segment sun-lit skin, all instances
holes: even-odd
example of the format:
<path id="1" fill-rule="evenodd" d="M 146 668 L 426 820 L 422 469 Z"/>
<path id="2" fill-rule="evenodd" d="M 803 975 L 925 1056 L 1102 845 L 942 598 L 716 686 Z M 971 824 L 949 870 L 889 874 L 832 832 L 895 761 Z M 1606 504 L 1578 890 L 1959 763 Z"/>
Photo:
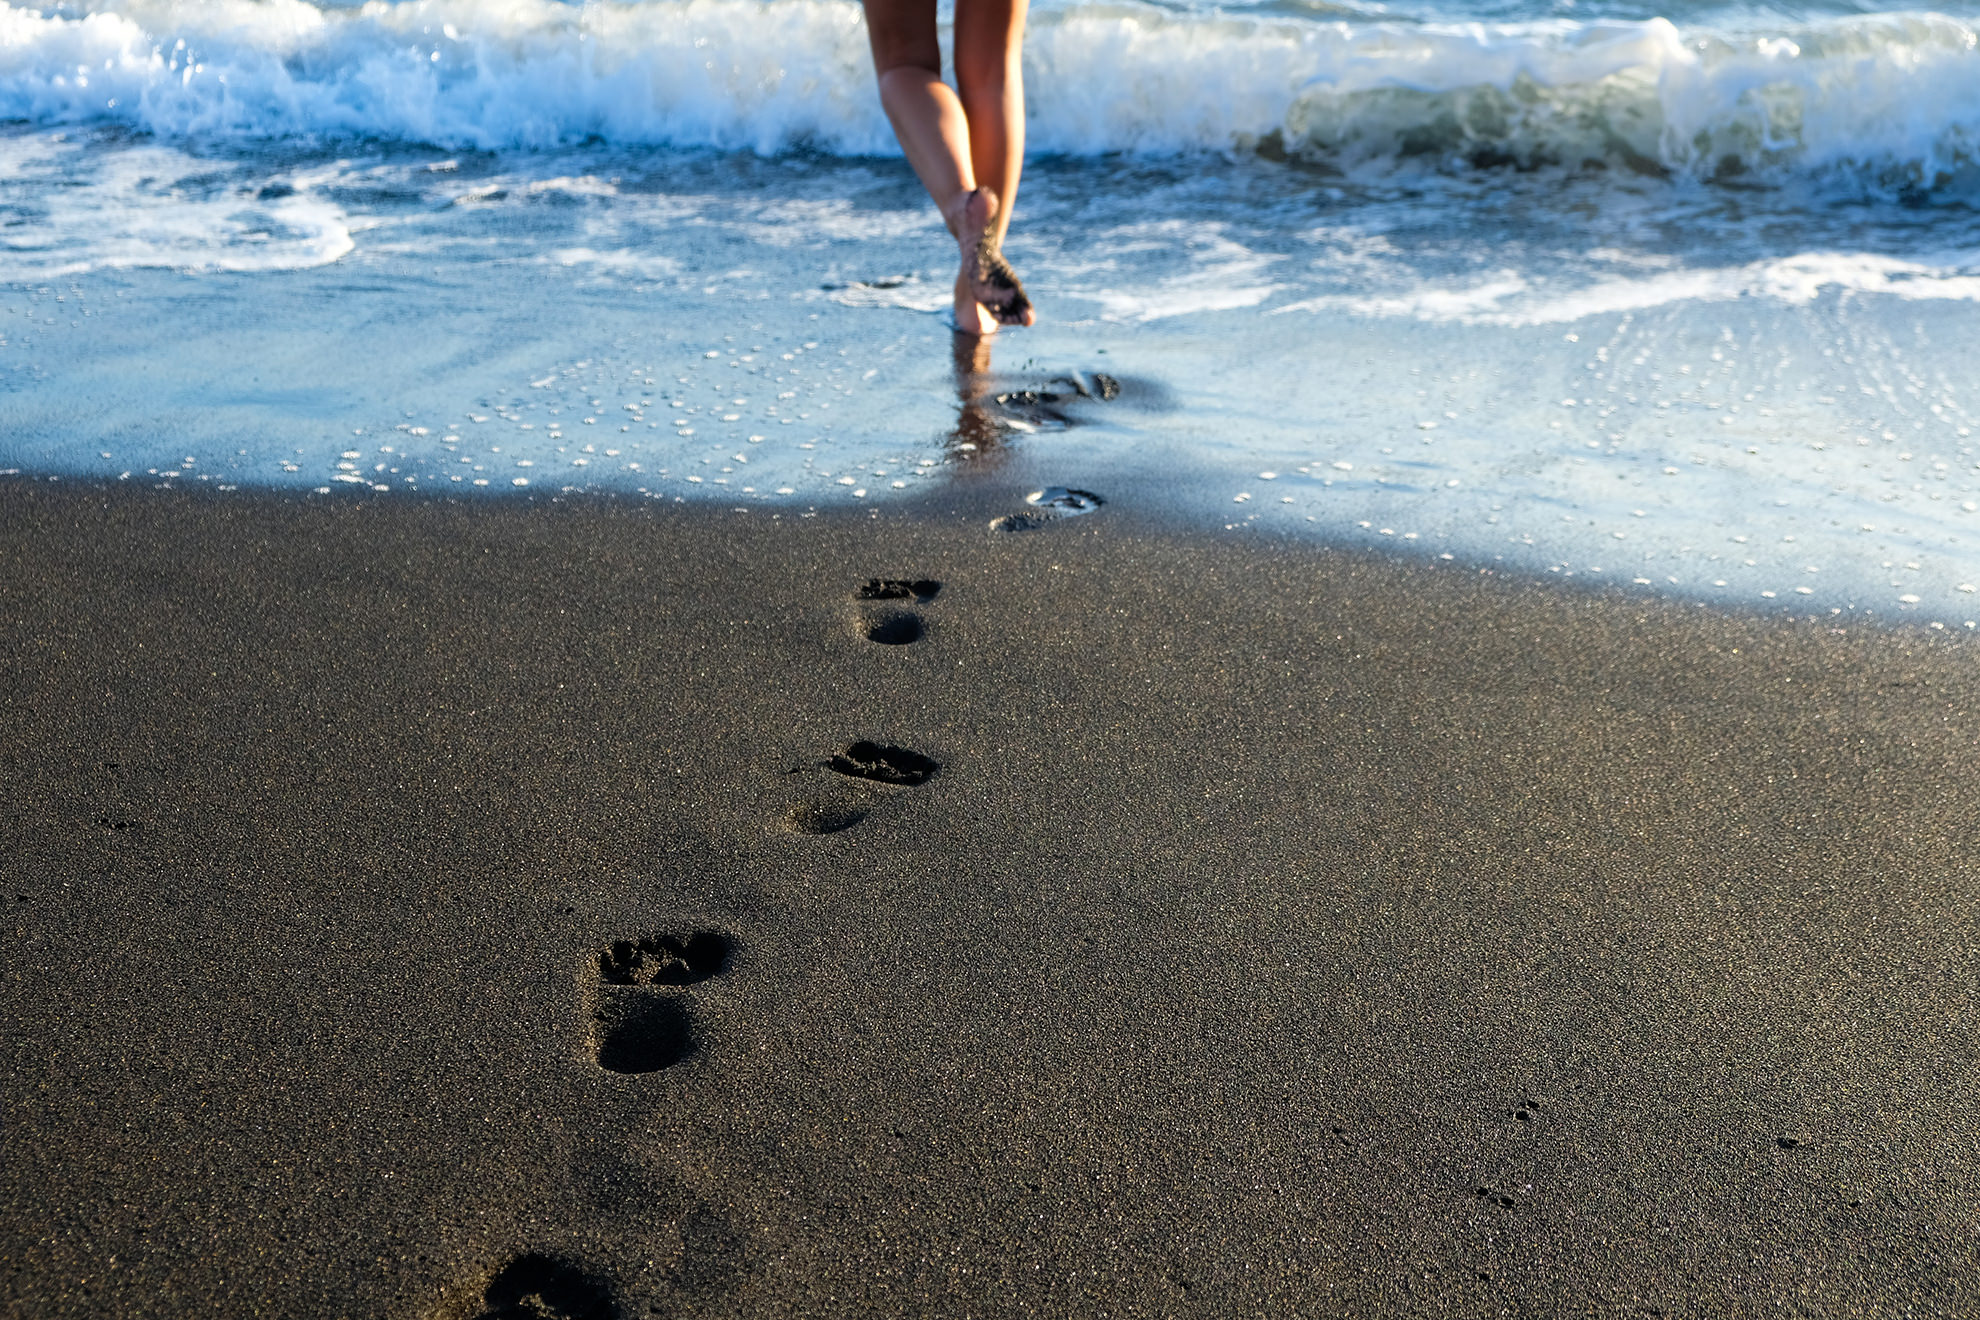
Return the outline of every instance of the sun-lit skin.
<path id="1" fill-rule="evenodd" d="M 867 0 L 865 9 L 882 103 L 906 156 L 958 243 L 959 263 L 954 292 L 955 325 L 960 332 L 988 336 L 1004 325 L 1031 325 L 1036 318 L 1028 297 L 1001 252 L 1018 190 L 1024 146 L 1024 102 L 1021 55 L 1027 0 L 960 0 L 955 17 L 955 89 L 942 82 L 934 0 Z"/>

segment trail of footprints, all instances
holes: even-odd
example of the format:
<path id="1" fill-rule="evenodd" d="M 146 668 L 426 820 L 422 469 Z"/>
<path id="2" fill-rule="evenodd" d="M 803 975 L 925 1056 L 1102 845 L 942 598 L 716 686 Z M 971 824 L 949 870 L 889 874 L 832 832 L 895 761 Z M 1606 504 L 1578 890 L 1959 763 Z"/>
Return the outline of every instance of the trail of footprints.
<path id="1" fill-rule="evenodd" d="M 792 806 L 783 822 L 793 832 L 811 835 L 835 834 L 860 824 L 890 790 L 920 786 L 941 769 L 935 760 L 911 749 L 860 739 L 827 757 L 818 767 L 801 767 L 795 774 L 819 768 L 839 777 L 838 783 Z M 928 628 L 917 606 L 926 606 L 938 598 L 943 585 L 934 579 L 872 578 L 853 590 L 854 632 L 870 642 L 896 647 L 921 641 Z"/>
<path id="2" fill-rule="evenodd" d="M 627 1077 L 656 1073 L 691 1059 L 701 1048 L 694 988 L 727 973 L 735 956 L 735 941 L 723 931 L 701 928 L 619 939 L 585 957 L 578 979 L 591 1059 L 602 1071 Z M 512 1256 L 481 1284 L 479 1302 L 441 1307 L 434 1320 L 619 1320 L 623 1313 L 610 1281 L 574 1262 L 540 1250 Z"/>
<path id="3" fill-rule="evenodd" d="M 700 1048 L 694 987 L 728 973 L 736 950 L 731 936 L 710 928 L 620 938 L 587 959 L 580 980 L 592 1061 L 603 1071 L 628 1077 L 660 1072 L 692 1058 Z M 483 1320 L 615 1320 L 621 1313 L 609 1282 L 574 1263 L 543 1252 L 527 1252 L 510 1259 L 486 1280 L 476 1310 L 448 1312 Z M 926 784 L 941 768 L 937 761 L 911 749 L 863 739 L 851 742 L 815 767 L 838 777 L 844 787 L 797 803 L 785 818 L 790 831 L 807 835 L 835 834 L 860 824 L 885 794 Z M 927 628 L 919 608 L 937 600 L 943 585 L 934 579 L 873 578 L 854 589 L 855 633 L 876 645 L 905 646 L 924 640 Z M 1029 510 L 992 522 L 993 532 L 1030 530 L 1101 507 L 1098 495 L 1054 486 L 1029 496 Z"/>
<path id="4" fill-rule="evenodd" d="M 735 940 L 719 930 L 699 928 L 618 939 L 586 959 L 579 983 L 591 1060 L 604 1072 L 631 1077 L 661 1072 L 694 1057 L 701 1047 L 696 987 L 728 973 L 736 953 Z M 472 1316 L 472 1320 L 614 1320 L 622 1314 L 609 1282 L 576 1263 L 533 1250 L 514 1256 L 488 1277 L 472 1310 L 443 1310 L 443 1316 Z M 791 832 L 807 835 L 835 834 L 860 824 L 885 795 L 925 784 L 942 769 L 937 761 L 912 749 L 863 739 L 851 742 L 810 769 L 835 775 L 840 786 L 796 804 L 784 819 Z M 852 594 L 855 633 L 874 644 L 894 647 L 919 643 L 928 631 L 920 610 L 938 599 L 943 585 L 934 579 L 874 578 L 857 585 Z M 1051 486 L 1028 497 L 1028 510 L 992 522 L 993 532 L 1030 530 L 1099 508 L 1102 500 L 1090 492 Z"/>
<path id="5" fill-rule="evenodd" d="M 701 927 L 618 939 L 586 958 L 579 979 L 590 1058 L 603 1072 L 632 1077 L 661 1072 L 692 1058 L 702 1048 L 695 987 L 729 973 L 736 951 L 735 941 L 725 932 Z M 485 1281 L 476 1309 L 442 1311 L 479 1320 L 614 1320 L 622 1314 L 609 1282 L 574 1263 L 540 1251 L 514 1256 Z M 839 777 L 848 790 L 799 803 L 785 821 L 794 832 L 816 836 L 854 827 L 872 811 L 876 795 L 923 785 L 941 769 L 936 760 L 907 748 L 856 739 L 813 768 Z M 899 647 L 922 640 L 926 628 L 917 607 L 935 601 L 943 584 L 932 579 L 875 579 L 860 584 L 853 592 L 856 633 L 875 644 Z"/>

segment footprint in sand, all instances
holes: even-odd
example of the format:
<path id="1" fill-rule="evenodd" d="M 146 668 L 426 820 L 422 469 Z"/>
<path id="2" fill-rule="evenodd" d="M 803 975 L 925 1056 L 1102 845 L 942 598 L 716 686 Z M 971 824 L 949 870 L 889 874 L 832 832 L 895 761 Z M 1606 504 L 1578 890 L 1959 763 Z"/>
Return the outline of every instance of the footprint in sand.
<path id="1" fill-rule="evenodd" d="M 940 591 L 943 584 L 933 579 L 876 579 L 868 579 L 855 590 L 855 599 L 863 601 L 912 601 L 923 603 L 933 600 Z"/>
<path id="2" fill-rule="evenodd" d="M 1079 424 L 1079 418 L 1064 409 L 1083 401 L 1111 402 L 1121 395 L 1121 385 L 1118 379 L 1105 373 L 1086 373 L 1074 369 L 1037 387 L 1009 390 L 993 396 L 1006 425 L 1022 431 L 1059 430 Z"/>
<path id="3" fill-rule="evenodd" d="M 861 739 L 827 761 L 827 768 L 842 775 L 875 783 L 904 786 L 919 786 L 939 771 L 939 764 L 929 757 L 905 748 L 882 745 Z"/>
<path id="4" fill-rule="evenodd" d="M 516 1256 L 492 1275 L 483 1289 L 478 1308 L 471 1302 L 468 1309 L 443 1309 L 441 1317 L 471 1316 L 473 1320 L 618 1320 L 621 1314 L 610 1287 L 603 1280 L 572 1263 L 544 1253 L 532 1252 Z"/>
<path id="5" fill-rule="evenodd" d="M 921 639 L 925 631 L 922 618 L 911 606 L 932 601 L 941 590 L 941 583 L 930 579 L 870 579 L 856 588 L 854 595 L 857 611 L 856 630 L 861 637 L 878 644 L 894 646 L 911 644 Z"/>
<path id="6" fill-rule="evenodd" d="M 615 941 L 589 961 L 581 990 L 590 1021 L 590 1043 L 595 1063 L 607 1071 L 623 1074 L 644 1074 L 668 1068 L 692 1056 L 699 1047 L 692 1004 L 679 989 L 725 973 L 733 956 L 734 942 L 721 932 L 700 930 L 681 934 L 663 934 Z"/>
<path id="7" fill-rule="evenodd" d="M 818 835 L 840 832 L 860 823 L 877 805 L 881 794 L 864 786 L 875 785 L 887 788 L 920 786 L 940 770 L 939 762 L 909 749 L 862 740 L 853 743 L 827 760 L 822 768 L 857 783 L 797 804 L 786 816 L 786 824 L 793 832 Z"/>
<path id="8" fill-rule="evenodd" d="M 1095 512 L 1105 504 L 1104 499 L 1095 493 L 1081 489 L 1051 486 L 1033 492 L 1026 496 L 1027 510 L 993 519 L 989 525 L 993 534 L 1035 530 L 1067 518 Z"/>

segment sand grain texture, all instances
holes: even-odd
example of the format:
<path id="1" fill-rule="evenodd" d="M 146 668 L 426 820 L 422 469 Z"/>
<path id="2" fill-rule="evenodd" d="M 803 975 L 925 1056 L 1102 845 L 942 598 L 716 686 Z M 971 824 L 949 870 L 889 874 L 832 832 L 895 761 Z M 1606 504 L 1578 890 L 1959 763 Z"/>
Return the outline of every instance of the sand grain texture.
<path id="1" fill-rule="evenodd" d="M 1555 1315 L 1971 1315 L 1980 1304 L 1974 654 L 1963 640 L 1741 618 L 1232 536 L 1194 538 L 1133 522 L 1122 503 L 1021 536 L 986 536 L 995 507 L 959 495 L 908 514 L 787 517 L 601 502 L 478 505 L 103 491 L 0 486 L 4 922 L 0 922 L 0 1311 L 10 1316 Z M 686 1052 L 647 1072 L 600 1067 L 600 1031 L 629 1019 L 675 1024 Z M 923 625 L 910 642 L 867 641 L 867 581 L 939 581 L 939 595 L 882 601 Z M 917 783 L 857 779 L 828 764 L 862 740 L 938 764 Z"/>

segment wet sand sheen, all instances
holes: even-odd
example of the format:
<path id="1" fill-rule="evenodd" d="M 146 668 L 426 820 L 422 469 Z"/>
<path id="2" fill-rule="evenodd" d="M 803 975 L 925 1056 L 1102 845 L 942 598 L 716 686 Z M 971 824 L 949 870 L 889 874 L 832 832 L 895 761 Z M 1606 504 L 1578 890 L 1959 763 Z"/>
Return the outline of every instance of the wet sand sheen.
<path id="1" fill-rule="evenodd" d="M 468 507 L 397 500 L 344 503 L 0 486 L 8 810 L 0 1208 L 0 1310 L 26 1315 L 934 1314 L 1401 1314 L 1971 1311 L 1977 1296 L 1974 1005 L 1976 783 L 1971 646 L 1952 640 L 1741 618 L 1235 537 L 1191 537 L 1134 521 L 1124 504 L 1008 537 L 985 530 L 1016 498 L 802 519 L 598 502 Z M 910 615 L 929 626 L 892 643 L 865 625 Z"/>

